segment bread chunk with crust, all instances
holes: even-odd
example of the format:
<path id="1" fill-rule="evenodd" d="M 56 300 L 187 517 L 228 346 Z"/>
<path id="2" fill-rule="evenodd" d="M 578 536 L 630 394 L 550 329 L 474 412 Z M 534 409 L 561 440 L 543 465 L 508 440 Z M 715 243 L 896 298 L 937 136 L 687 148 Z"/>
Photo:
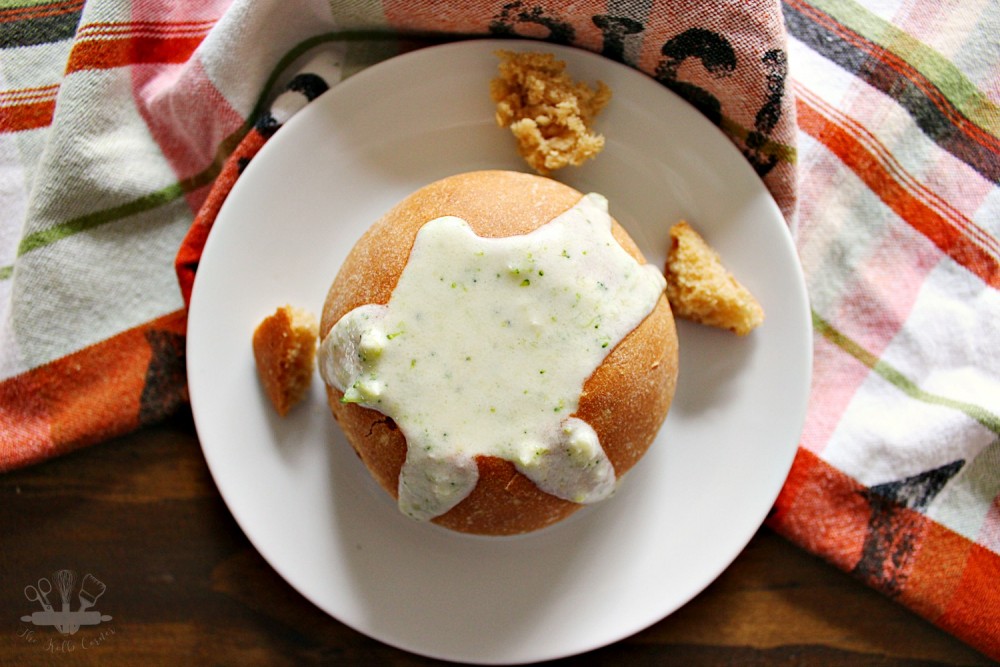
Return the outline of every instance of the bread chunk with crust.
<path id="1" fill-rule="evenodd" d="M 310 311 L 285 304 L 259 323 L 253 334 L 252 345 L 259 378 L 268 397 L 279 415 L 285 416 L 295 404 L 301 401 L 309 388 L 314 372 L 319 328 L 317 318 Z"/>
<path id="2" fill-rule="evenodd" d="M 723 264 L 720 256 L 687 222 L 681 221 L 673 226 L 670 232 L 671 242 L 666 263 L 667 297 L 676 316 L 707 325 L 730 330 L 739 335 L 746 335 L 764 321 L 764 310 L 751 292 L 737 280 Z"/>
<path id="3" fill-rule="evenodd" d="M 516 140 L 519 152 L 529 165 L 542 176 L 569 165 L 577 166 L 598 154 L 604 148 L 604 137 L 592 130 L 593 119 L 611 99 L 611 90 L 601 81 L 594 88 L 573 80 L 565 70 L 565 63 L 546 53 L 498 51 L 500 62 L 498 75 L 490 84 L 491 99 L 496 103 L 496 121 L 500 127 L 509 127 Z"/>

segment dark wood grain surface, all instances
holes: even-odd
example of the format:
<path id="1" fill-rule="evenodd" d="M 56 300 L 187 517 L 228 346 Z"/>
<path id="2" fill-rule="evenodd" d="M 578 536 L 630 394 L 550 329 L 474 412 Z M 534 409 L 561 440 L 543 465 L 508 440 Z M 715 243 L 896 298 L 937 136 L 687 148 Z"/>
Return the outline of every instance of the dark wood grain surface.
<path id="1" fill-rule="evenodd" d="M 445 664 L 385 646 L 331 619 L 286 584 L 250 545 L 223 503 L 207 470 L 189 414 L 184 413 L 163 424 L 32 467 L 0 476 L 0 665 L 268 665 L 337 664 L 422 665 Z M 732 566 L 699 596 L 667 619 L 617 644 L 561 662 L 574 665 L 914 665 L 919 664 L 990 665 L 990 660 L 893 602 L 762 528 Z M 65 637 L 51 627 L 37 626 L 20 618 L 41 608 L 25 598 L 25 587 L 61 568 L 93 575 L 107 586 L 94 607 L 112 618 Z M 58 607 L 59 592 L 49 594 Z"/>

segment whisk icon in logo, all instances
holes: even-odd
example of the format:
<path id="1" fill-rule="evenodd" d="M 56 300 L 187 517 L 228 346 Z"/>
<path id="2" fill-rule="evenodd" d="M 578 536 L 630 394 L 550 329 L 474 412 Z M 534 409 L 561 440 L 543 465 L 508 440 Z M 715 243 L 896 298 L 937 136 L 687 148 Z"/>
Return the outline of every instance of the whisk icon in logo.
<path id="1" fill-rule="evenodd" d="M 42 610 L 21 617 L 22 621 L 31 623 L 37 626 L 53 626 L 63 635 L 74 635 L 81 626 L 99 625 L 102 621 L 110 621 L 112 617 L 91 609 L 105 592 L 107 586 L 89 573 L 84 576 L 77 590 L 76 585 L 76 574 L 73 570 L 63 569 L 53 573 L 51 581 L 44 577 L 38 580 L 37 585 L 26 585 L 24 592 L 26 599 L 41 604 Z M 54 609 L 50 596 L 53 591 L 53 580 L 61 602 L 59 610 Z M 72 597 L 75 592 L 79 603 L 77 610 L 71 610 Z"/>

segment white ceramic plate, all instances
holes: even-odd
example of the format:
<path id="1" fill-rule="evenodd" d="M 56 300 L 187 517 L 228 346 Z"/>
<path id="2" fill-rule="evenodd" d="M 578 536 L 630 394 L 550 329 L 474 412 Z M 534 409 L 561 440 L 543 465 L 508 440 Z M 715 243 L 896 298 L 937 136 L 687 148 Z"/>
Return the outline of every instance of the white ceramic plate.
<path id="1" fill-rule="evenodd" d="M 660 620 L 697 594 L 732 562 L 762 523 L 788 472 L 803 424 L 811 371 L 811 328 L 804 285 L 793 244 L 779 210 L 747 163 L 719 131 L 680 99 L 637 71 L 587 52 L 528 42 L 475 41 L 428 48 L 376 65 L 340 83 L 293 118 L 254 158 L 221 210 L 201 260 L 190 311 L 187 358 L 192 406 L 205 457 L 224 500 L 249 539 L 281 576 L 322 610 L 362 633 L 417 654 L 470 663 L 522 663 L 576 654 L 619 640 Z M 496 127 L 486 86 L 496 71 L 496 47 L 555 51 L 577 79 L 606 81 L 615 97 L 598 122 L 608 142 L 603 153 L 585 166 L 557 175 L 579 189 L 607 195 L 614 215 L 632 233 L 650 261 L 663 265 L 670 224 L 684 217 L 700 230 L 762 302 L 768 316 L 762 327 L 746 338 L 681 322 L 679 388 L 666 424 L 648 456 L 628 475 L 616 497 L 535 535 L 501 539 L 464 536 L 405 518 L 368 475 L 329 416 L 319 380 L 306 402 L 285 419 L 277 419 L 257 383 L 249 339 L 258 321 L 285 302 L 320 311 L 327 288 L 350 247 L 371 222 L 408 193 L 445 175 L 482 168 L 525 169 L 507 132 Z"/>

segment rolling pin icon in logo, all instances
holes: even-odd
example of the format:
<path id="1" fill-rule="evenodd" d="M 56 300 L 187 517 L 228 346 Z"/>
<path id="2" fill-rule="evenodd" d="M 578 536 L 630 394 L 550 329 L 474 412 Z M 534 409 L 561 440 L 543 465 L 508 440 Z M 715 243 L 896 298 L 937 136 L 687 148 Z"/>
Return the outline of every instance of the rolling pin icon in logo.
<path id="1" fill-rule="evenodd" d="M 75 589 L 76 575 L 75 571 L 63 569 L 52 574 L 60 600 L 60 610 L 55 610 L 50 599 L 53 589 L 53 582 L 46 578 L 40 578 L 37 585 L 27 585 L 24 592 L 27 599 L 39 603 L 43 610 L 21 617 L 22 621 L 31 623 L 37 626 L 54 626 L 61 634 L 70 635 L 75 634 L 82 625 L 97 625 L 113 618 L 91 609 L 106 590 L 106 585 L 89 573 L 82 580 L 79 589 Z M 76 592 L 79 603 L 77 611 L 71 610 L 73 592 Z"/>

